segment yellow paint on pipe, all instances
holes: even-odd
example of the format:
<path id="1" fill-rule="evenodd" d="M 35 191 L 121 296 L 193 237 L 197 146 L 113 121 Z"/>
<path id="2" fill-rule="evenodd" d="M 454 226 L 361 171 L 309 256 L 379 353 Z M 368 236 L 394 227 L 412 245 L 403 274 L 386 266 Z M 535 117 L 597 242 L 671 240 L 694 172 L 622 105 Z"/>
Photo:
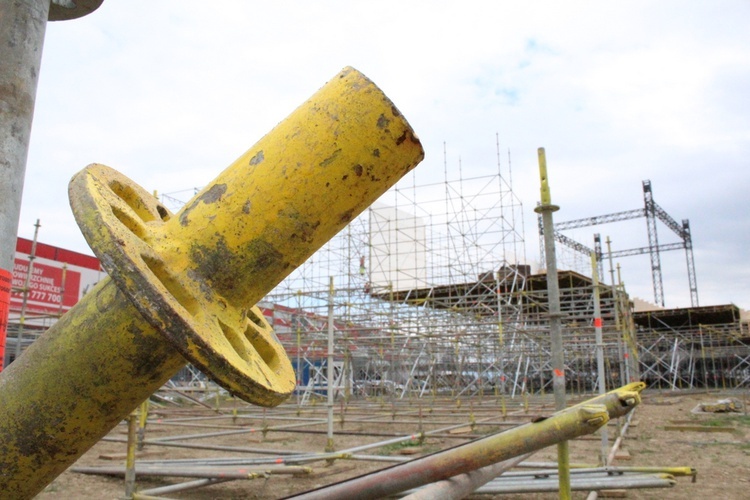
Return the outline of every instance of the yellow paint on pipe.
<path id="1" fill-rule="evenodd" d="M 94 164 L 75 176 L 70 185 L 71 203 L 82 231 L 111 277 L 104 280 L 0 375 L 0 490 L 10 498 L 32 498 L 190 360 L 233 393 L 256 404 L 270 406 L 282 402 L 294 388 L 295 376 L 287 357 L 255 303 L 423 158 L 421 144 L 393 104 L 364 76 L 348 67 L 239 159 L 175 216 L 143 189 L 108 167 Z"/>
<path id="2" fill-rule="evenodd" d="M 559 207 L 551 204 L 551 193 L 550 189 L 547 169 L 546 154 L 545 149 L 540 147 L 538 150 L 538 160 L 540 176 L 540 181 L 541 185 L 540 190 L 541 201 L 539 206 L 534 209 L 535 212 L 542 213 L 546 210 L 552 212 L 559 210 Z"/>
<path id="3" fill-rule="evenodd" d="M 123 176 L 103 165 L 91 165 L 71 182 L 72 203 L 85 236 L 95 252 L 115 261 L 112 277 L 151 324 L 168 336 L 180 353 L 231 392 L 247 400 L 267 406 L 278 404 L 294 389 L 295 379 L 289 360 L 259 310 L 250 307 L 424 158 L 421 144 L 394 105 L 372 82 L 351 67 L 345 69 L 225 170 L 175 216 Z"/>
<path id="4" fill-rule="evenodd" d="M 541 185 L 541 202 L 542 206 L 551 204 L 551 197 L 547 173 L 546 153 L 544 148 L 538 148 L 538 161 L 540 173 Z"/>
<path id="5" fill-rule="evenodd" d="M 131 498 L 135 490 L 136 473 L 135 464 L 135 458 L 137 442 L 136 437 L 136 414 L 131 414 L 128 418 L 128 431 L 127 454 L 126 461 L 125 484 L 125 498 Z"/>
<path id="6" fill-rule="evenodd" d="M 0 374 L 0 491 L 9 498 L 31 498 L 120 422 L 147 397 L 165 383 L 186 363 L 165 338 L 147 323 L 108 277 L 84 296 L 71 313 L 65 315 Z"/>

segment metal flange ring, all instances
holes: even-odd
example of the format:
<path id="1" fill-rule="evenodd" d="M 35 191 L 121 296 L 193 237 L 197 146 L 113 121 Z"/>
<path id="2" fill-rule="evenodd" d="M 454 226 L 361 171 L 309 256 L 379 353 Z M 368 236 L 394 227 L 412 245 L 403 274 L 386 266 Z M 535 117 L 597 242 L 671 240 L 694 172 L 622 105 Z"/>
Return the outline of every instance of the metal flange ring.
<path id="1" fill-rule="evenodd" d="M 48 18 L 49 21 L 59 21 L 76 19 L 87 15 L 99 8 L 104 0 L 51 0 Z"/>
<path id="2" fill-rule="evenodd" d="M 151 326 L 164 334 L 180 354 L 230 392 L 252 403 L 265 406 L 273 406 L 285 400 L 295 387 L 294 369 L 273 330 L 257 307 L 236 307 L 201 282 L 195 280 L 173 265 L 169 258 L 170 251 L 179 251 L 179 242 L 171 241 L 167 223 L 173 216 L 157 199 L 125 176 L 104 165 L 92 164 L 71 179 L 69 190 L 70 201 L 76 219 L 87 241 L 111 277 Z M 238 276 L 237 279 L 252 279 L 252 276 Z"/>

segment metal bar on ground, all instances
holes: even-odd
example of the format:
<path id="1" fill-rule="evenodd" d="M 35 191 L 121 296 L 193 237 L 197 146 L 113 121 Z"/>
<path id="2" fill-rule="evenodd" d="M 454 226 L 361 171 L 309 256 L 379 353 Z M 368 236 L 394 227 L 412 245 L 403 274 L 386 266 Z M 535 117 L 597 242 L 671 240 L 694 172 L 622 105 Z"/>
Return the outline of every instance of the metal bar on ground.
<path id="1" fill-rule="evenodd" d="M 644 475 L 628 477 L 618 476 L 604 476 L 597 478 L 572 478 L 571 489 L 575 491 L 642 488 L 666 488 L 674 486 L 676 482 L 673 477 L 667 474 L 655 476 Z M 475 493 L 482 494 L 499 494 L 522 493 L 553 492 L 558 490 L 557 479 L 536 479 L 523 482 L 512 482 L 504 483 L 502 479 L 498 479 L 479 488 Z"/>
<path id="2" fill-rule="evenodd" d="M 597 398 L 606 404 L 589 404 L 585 402 L 531 423 L 446 450 L 377 472 L 297 495 L 291 498 L 309 500 L 316 499 L 327 500 L 357 498 L 361 500 L 380 498 L 471 471 L 549 446 L 558 442 L 594 432 L 611 418 L 606 408 L 622 408 L 631 409 L 641 401 L 639 397 L 634 398 L 632 391 L 626 390 L 620 393 L 616 390 Z"/>
<path id="3" fill-rule="evenodd" d="M 421 488 L 415 492 L 403 497 L 406 500 L 458 500 L 467 497 L 478 488 L 486 484 L 528 458 L 533 454 L 529 453 L 510 459 L 444 480 L 436 482 Z"/>
<path id="4" fill-rule="evenodd" d="M 206 478 L 204 479 L 199 479 L 166 486 L 159 487 L 141 490 L 138 495 L 159 495 L 180 492 L 230 481 L 235 479 L 213 478 Z"/>

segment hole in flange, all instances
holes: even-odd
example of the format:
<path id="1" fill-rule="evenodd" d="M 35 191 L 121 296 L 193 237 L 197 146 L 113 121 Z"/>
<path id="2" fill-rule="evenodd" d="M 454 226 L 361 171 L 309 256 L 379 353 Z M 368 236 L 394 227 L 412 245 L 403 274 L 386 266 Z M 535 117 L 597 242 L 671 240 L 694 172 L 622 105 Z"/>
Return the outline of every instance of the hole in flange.
<path id="1" fill-rule="evenodd" d="M 267 326 L 266 325 L 264 321 L 257 315 L 254 309 L 249 309 L 247 312 L 247 318 L 253 323 L 259 327 L 263 329 Z"/>
<path id="2" fill-rule="evenodd" d="M 226 325 L 220 320 L 218 320 L 219 325 L 225 337 L 231 345 L 232 347 L 243 360 L 249 363 L 250 361 L 250 356 L 248 352 L 248 346 L 246 342 L 243 342 L 243 338 L 241 338 L 241 334 L 234 329 Z"/>
<path id="3" fill-rule="evenodd" d="M 109 188 L 133 210 L 137 216 L 141 218 L 145 222 L 156 220 L 157 216 L 149 208 L 143 199 L 133 187 L 114 180 L 109 183 Z"/>
<path id="4" fill-rule="evenodd" d="M 198 302 L 179 280 L 172 275 L 165 265 L 163 261 L 147 256 L 142 256 L 143 261 L 154 275 L 163 285 L 176 301 L 192 315 L 195 316 L 200 312 L 200 306 Z"/>
<path id="5" fill-rule="evenodd" d="M 245 335 L 247 339 L 252 345 L 269 368 L 275 372 L 279 366 L 279 359 L 276 351 L 273 346 L 266 337 L 259 332 L 250 324 L 245 331 Z"/>
<path id="6" fill-rule="evenodd" d="M 113 206 L 111 206 L 112 212 L 117 219 L 135 235 L 142 240 L 147 236 L 147 230 L 141 219 L 134 218 L 131 213 L 124 211 L 120 208 Z"/>
<path id="7" fill-rule="evenodd" d="M 168 210 L 164 207 L 162 205 L 158 205 L 157 204 L 156 209 L 162 221 L 166 221 L 170 219 L 170 215 Z"/>

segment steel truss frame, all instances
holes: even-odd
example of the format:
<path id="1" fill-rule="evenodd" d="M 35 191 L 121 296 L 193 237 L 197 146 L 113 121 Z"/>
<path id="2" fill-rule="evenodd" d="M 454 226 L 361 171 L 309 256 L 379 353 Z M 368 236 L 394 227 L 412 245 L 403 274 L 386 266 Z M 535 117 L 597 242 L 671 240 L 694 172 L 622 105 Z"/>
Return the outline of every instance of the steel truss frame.
<path id="1" fill-rule="evenodd" d="M 603 259 L 599 234 L 595 234 L 595 249 L 593 250 L 565 235 L 561 231 L 646 217 L 649 246 L 645 247 L 626 249 L 608 253 L 605 257 L 618 258 L 649 253 L 655 304 L 665 306 L 661 262 L 661 252 L 681 249 L 685 250 L 691 305 L 696 308 L 699 303 L 691 234 L 689 220 L 684 218 L 680 224 L 655 202 L 650 180 L 644 180 L 642 184 L 644 197 L 644 208 L 618 212 L 610 214 L 554 223 L 556 241 L 588 257 L 594 251 L 597 257 L 597 261 L 601 263 Z M 678 243 L 660 244 L 656 225 L 657 218 L 682 240 Z M 540 215 L 539 227 L 540 248 L 543 256 L 543 247 Z"/>

